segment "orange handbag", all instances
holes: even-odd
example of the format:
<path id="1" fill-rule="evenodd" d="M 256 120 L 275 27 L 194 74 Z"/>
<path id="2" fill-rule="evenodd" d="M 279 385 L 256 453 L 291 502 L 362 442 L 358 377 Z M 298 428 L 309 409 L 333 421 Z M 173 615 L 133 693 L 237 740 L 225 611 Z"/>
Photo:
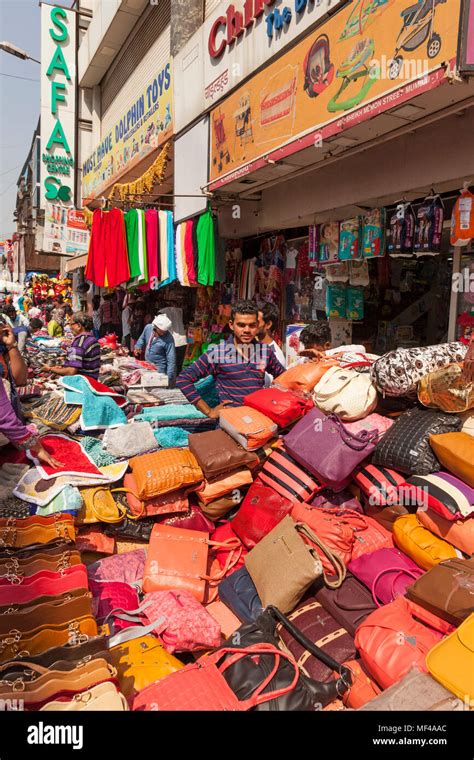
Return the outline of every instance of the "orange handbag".
<path id="1" fill-rule="evenodd" d="M 418 510 L 417 515 L 422 525 L 432 532 L 469 556 L 474 554 L 474 516 L 465 520 L 451 521 L 447 520 L 440 515 L 429 509 L 425 511 Z"/>
<path id="2" fill-rule="evenodd" d="M 297 364 L 284 372 L 275 380 L 274 385 L 283 387 L 288 389 L 308 392 L 312 392 L 327 370 L 335 366 L 340 366 L 339 362 L 328 357 L 318 362 L 309 361 L 301 364 Z"/>
<path id="3" fill-rule="evenodd" d="M 168 590 L 186 590 L 193 594 L 200 603 L 206 598 L 206 583 L 214 585 L 225 576 L 232 565 L 237 563 L 242 549 L 240 541 L 236 539 L 230 539 L 225 542 L 213 542 L 205 532 L 177 528 L 155 524 L 152 530 L 144 572 L 143 587 L 144 592 Z M 208 552 L 210 546 L 223 546 L 237 551 L 230 551 L 225 567 L 211 575 L 207 575 Z"/>
<path id="4" fill-rule="evenodd" d="M 253 477 L 250 471 L 247 467 L 243 467 L 225 476 L 219 477 L 209 480 L 205 480 L 202 486 L 197 492 L 198 500 L 204 504 L 208 504 L 242 487 L 253 483 Z M 235 506 L 239 503 L 240 499 L 236 497 Z"/>
<path id="5" fill-rule="evenodd" d="M 452 432 L 436 435 L 431 435 L 429 439 L 430 446 L 434 451 L 441 464 L 453 474 L 472 487 L 474 487 L 474 437 L 464 432 Z"/>
<path id="6" fill-rule="evenodd" d="M 393 535 L 396 545 L 416 563 L 421 569 L 428 570 L 441 561 L 454 558 L 459 555 L 451 544 L 443 540 L 424 527 L 418 518 L 417 513 L 400 516 L 393 524 Z"/>
<path id="7" fill-rule="evenodd" d="M 244 406 L 226 407 L 220 413 L 219 419 L 220 427 L 226 432 L 247 451 L 253 451 L 265 445 L 269 440 L 277 435 L 278 429 L 278 425 L 260 412 L 250 407 Z"/>
<path id="8" fill-rule="evenodd" d="M 157 496 L 171 492 L 184 487 L 193 485 L 203 480 L 203 473 L 194 456 L 188 449 L 172 448 L 135 457 L 131 459 L 129 463 L 133 472 L 139 498 L 144 500 L 151 499 Z"/>
<path id="9" fill-rule="evenodd" d="M 350 669 L 352 676 L 352 685 L 345 693 L 342 698 L 343 704 L 347 707 L 354 709 L 359 709 L 380 694 L 381 690 L 367 672 L 360 660 L 351 660 L 344 663 L 344 666 Z M 336 677 L 340 675 L 335 672 Z"/>
<path id="10" fill-rule="evenodd" d="M 420 671 L 427 672 L 426 655 L 442 638 L 453 630 L 453 626 L 425 609 L 403 597 L 398 597 L 396 600 L 381 607 L 370 614 L 361 624 L 356 631 L 355 644 L 361 656 L 362 661 L 370 674 L 384 690 L 401 679 L 414 667 Z"/>

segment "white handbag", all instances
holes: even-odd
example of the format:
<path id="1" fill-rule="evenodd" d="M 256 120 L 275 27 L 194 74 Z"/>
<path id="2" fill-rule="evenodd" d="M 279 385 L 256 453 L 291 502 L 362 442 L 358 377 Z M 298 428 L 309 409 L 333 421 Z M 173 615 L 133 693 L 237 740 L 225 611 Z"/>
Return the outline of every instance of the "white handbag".
<path id="1" fill-rule="evenodd" d="M 330 368 L 323 376 L 314 389 L 313 398 L 315 405 L 325 413 L 335 413 L 344 421 L 351 422 L 364 418 L 373 412 L 377 405 L 377 393 L 368 373 L 359 373 L 352 369 L 334 366 Z"/>

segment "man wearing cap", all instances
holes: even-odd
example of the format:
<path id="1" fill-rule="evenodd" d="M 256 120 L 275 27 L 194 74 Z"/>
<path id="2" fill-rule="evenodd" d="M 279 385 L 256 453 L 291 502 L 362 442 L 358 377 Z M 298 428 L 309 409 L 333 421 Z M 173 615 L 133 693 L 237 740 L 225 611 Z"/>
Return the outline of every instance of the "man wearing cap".
<path id="1" fill-rule="evenodd" d="M 174 340 L 170 330 L 172 324 L 170 319 L 165 314 L 160 314 L 156 316 L 151 324 L 146 325 L 142 333 L 135 346 L 134 355 L 139 357 L 144 349 L 145 353 L 144 357 L 147 362 L 154 364 L 159 372 L 167 375 L 168 379 L 169 387 L 174 387 L 176 372 L 176 352 Z"/>

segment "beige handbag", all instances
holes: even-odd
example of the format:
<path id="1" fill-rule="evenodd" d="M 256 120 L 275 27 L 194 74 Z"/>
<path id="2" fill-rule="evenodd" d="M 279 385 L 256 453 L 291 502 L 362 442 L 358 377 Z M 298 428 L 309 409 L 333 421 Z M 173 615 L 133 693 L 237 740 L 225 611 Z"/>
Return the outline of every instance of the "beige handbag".
<path id="1" fill-rule="evenodd" d="M 428 674 L 413 669 L 397 682 L 359 709 L 363 711 L 462 711 L 464 707 L 462 702 L 443 686 L 436 681 Z"/>
<path id="2" fill-rule="evenodd" d="M 343 368 L 336 366 L 329 369 L 323 376 L 314 389 L 313 398 L 315 405 L 324 412 L 337 414 L 341 420 L 349 422 L 362 419 L 374 411 L 377 405 L 377 394 L 369 373 L 359 373 L 350 368 Z"/>
<path id="3" fill-rule="evenodd" d="M 129 709 L 125 696 L 119 692 L 114 684 L 110 682 L 105 682 L 95 686 L 84 692 L 75 694 L 72 700 L 68 701 L 52 701 L 43 706 L 39 711 L 128 711 Z"/>
<path id="4" fill-rule="evenodd" d="M 305 593 L 316 579 L 323 576 L 327 587 L 338 588 L 344 579 L 346 570 L 342 560 L 330 551 L 305 524 L 295 522 L 287 516 L 245 555 L 245 565 L 255 585 L 263 607 L 274 604 L 283 614 L 292 611 Z M 317 552 L 304 542 L 300 535 L 305 535 L 321 548 L 325 555 L 331 559 L 338 575 L 335 581 L 329 582 L 324 574 L 322 564 Z"/>

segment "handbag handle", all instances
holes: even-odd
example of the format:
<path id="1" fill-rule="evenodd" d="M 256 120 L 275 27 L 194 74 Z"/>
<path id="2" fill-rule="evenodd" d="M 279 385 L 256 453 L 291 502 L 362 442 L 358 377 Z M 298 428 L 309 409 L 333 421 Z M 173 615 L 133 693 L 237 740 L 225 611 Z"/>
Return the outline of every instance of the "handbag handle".
<path id="1" fill-rule="evenodd" d="M 417 580 L 420 576 L 409 570 L 405 568 L 397 567 L 389 567 L 391 568 L 386 568 L 380 571 L 375 578 L 372 584 L 371 591 L 374 602 L 378 608 L 383 606 L 383 604 L 379 603 L 376 593 L 376 585 L 380 578 L 387 573 L 392 572 L 396 573 L 392 581 L 391 592 L 392 597 L 395 598 L 394 593 L 394 586 L 396 579 L 400 576 L 404 574 L 409 575 L 412 579 Z"/>
<path id="2" fill-rule="evenodd" d="M 140 501 L 140 505 L 141 511 L 137 514 L 133 513 L 130 511 L 126 511 L 125 514 L 126 517 L 131 520 L 137 520 L 145 515 L 145 502 L 132 490 L 128 488 L 121 487 L 121 488 L 110 489 L 112 494 L 117 493 L 129 493 Z"/>
<path id="3" fill-rule="evenodd" d="M 310 540 L 316 544 L 330 561 L 335 569 L 338 578 L 334 581 L 329 581 L 327 576 L 323 570 L 324 581 L 327 587 L 334 589 L 336 589 L 340 587 L 346 576 L 346 568 L 341 558 L 337 554 L 332 552 L 326 544 L 318 538 L 314 532 L 304 523 L 296 523 L 295 527 L 297 531 L 306 535 Z"/>
<path id="4" fill-rule="evenodd" d="M 228 548 L 231 550 L 228 556 L 224 567 L 220 572 L 213 575 L 201 575 L 200 577 L 210 583 L 213 583 L 222 579 L 227 574 L 229 570 L 237 564 L 241 557 L 243 549 L 242 544 L 238 538 L 234 539 L 231 538 L 223 542 L 208 541 L 208 546 L 216 546 Z"/>
<path id="5" fill-rule="evenodd" d="M 296 639 L 296 641 L 319 660 L 333 671 L 339 673 L 341 677 L 336 682 L 337 694 L 340 696 L 352 686 L 352 672 L 349 668 L 339 663 L 309 639 L 291 622 L 289 618 L 285 615 L 276 606 L 270 605 L 266 608 L 274 618 Z M 339 691 L 342 682 L 343 690 Z"/>
<path id="6" fill-rule="evenodd" d="M 118 518 L 109 518 L 111 517 L 101 515 L 96 506 L 95 501 L 97 494 L 101 491 L 107 492 L 110 489 L 97 487 L 92 496 L 92 511 L 95 517 L 101 522 L 112 524 L 120 522 L 127 517 L 135 521 L 144 515 L 145 507 L 144 503 L 137 494 L 135 494 L 132 490 L 125 488 L 119 488 L 110 490 L 110 494 L 119 492 L 124 493 L 130 493 L 140 500 L 141 508 L 141 512 L 137 515 L 127 511 L 127 509 L 120 503 L 114 500 L 115 505 L 117 508 L 118 514 Z"/>
<path id="7" fill-rule="evenodd" d="M 330 413 L 327 418 L 338 428 L 342 441 L 348 446 L 354 450 L 363 451 L 367 446 L 370 443 L 379 436 L 378 430 L 372 431 L 363 430 L 358 434 L 351 434 L 343 424 L 337 415 Z"/>
<path id="8" fill-rule="evenodd" d="M 402 597 L 406 603 L 409 611 L 409 614 L 434 629 L 443 634 L 449 634 L 454 630 L 454 626 L 417 604 L 406 598 Z"/>

